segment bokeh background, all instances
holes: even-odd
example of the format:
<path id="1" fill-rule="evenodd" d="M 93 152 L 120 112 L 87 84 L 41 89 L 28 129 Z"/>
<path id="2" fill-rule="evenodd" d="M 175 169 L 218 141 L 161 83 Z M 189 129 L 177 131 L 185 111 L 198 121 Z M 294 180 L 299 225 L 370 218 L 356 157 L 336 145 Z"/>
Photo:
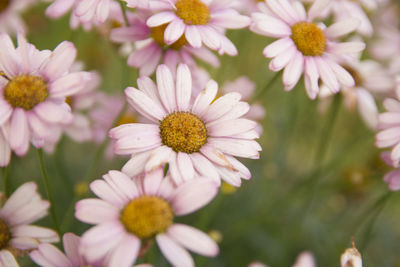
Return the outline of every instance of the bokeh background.
<path id="1" fill-rule="evenodd" d="M 244 181 L 239 189 L 223 186 L 219 195 L 212 203 L 195 214 L 177 219 L 195 226 L 210 234 L 219 241 L 221 252 L 214 260 L 195 255 L 197 266 L 246 266 L 253 261 L 260 261 L 271 266 L 291 266 L 300 252 L 307 250 L 315 255 L 318 266 L 338 266 L 341 253 L 350 246 L 352 237 L 363 257 L 364 266 L 400 266 L 400 194 L 390 193 L 381 177 L 388 170 L 379 158 L 380 151 L 374 147 L 374 133 L 361 122 L 357 112 L 346 109 L 340 95 L 335 96 L 330 103 L 323 105 L 317 100 L 311 102 L 306 95 L 301 81 L 291 93 L 284 92 L 280 78 L 268 70 L 268 62 L 262 55 L 262 50 L 271 40 L 254 34 L 247 30 L 228 32 L 229 37 L 237 46 L 240 53 L 237 57 L 223 56 L 220 69 L 208 69 L 212 77 L 220 84 L 245 74 L 257 84 L 257 102 L 262 103 L 268 112 L 262 124 L 265 131 L 260 139 L 263 149 L 260 160 L 245 161 L 254 175 L 250 181 Z M 70 40 L 78 47 L 78 59 L 84 62 L 87 70 L 98 70 L 102 77 L 101 90 L 111 93 L 122 93 L 126 86 L 136 86 L 137 71 L 127 67 L 125 58 L 118 53 L 119 46 L 111 42 L 98 32 L 71 31 L 67 16 L 58 20 L 49 20 L 43 15 L 46 5 L 42 4 L 23 15 L 29 28 L 28 40 L 40 49 L 52 49 L 63 40 Z M 91 195 L 87 186 L 89 182 L 100 177 L 110 169 L 120 169 L 127 158 L 108 160 L 101 154 L 102 146 L 89 143 L 76 143 L 64 136 L 52 155 L 45 155 L 45 162 L 50 178 L 51 188 L 55 196 L 57 218 L 61 223 L 63 232 L 82 233 L 89 227 L 73 218 L 73 203 L 78 199 Z M 25 181 L 36 180 L 44 197 L 46 195 L 41 181 L 36 149 L 32 149 L 25 158 L 13 157 L 9 170 L 12 191 Z M 156 266 L 169 266 L 154 245 L 141 261 L 151 262 Z M 38 224 L 53 227 L 50 215 Z M 21 266 L 34 266 L 27 257 L 21 261 Z"/>

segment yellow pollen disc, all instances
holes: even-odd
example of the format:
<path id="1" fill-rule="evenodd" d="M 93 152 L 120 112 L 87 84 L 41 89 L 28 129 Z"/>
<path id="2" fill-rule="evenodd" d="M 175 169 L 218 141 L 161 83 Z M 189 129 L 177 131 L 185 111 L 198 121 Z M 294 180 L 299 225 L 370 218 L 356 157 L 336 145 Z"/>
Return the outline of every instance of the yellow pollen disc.
<path id="1" fill-rule="evenodd" d="M 196 116 L 190 113 L 186 112 L 177 112 L 169 115 L 162 120 L 160 124 L 160 134 L 163 144 L 172 148 L 176 152 L 182 152 L 190 154 L 191 153 L 198 152 L 202 146 L 206 143 L 207 139 L 207 130 L 205 125 L 203 121 Z"/>
<path id="2" fill-rule="evenodd" d="M 7 225 L 4 221 L 0 219 L 0 249 L 2 249 L 6 247 L 11 238 L 11 234 Z"/>
<path id="3" fill-rule="evenodd" d="M 164 24 L 153 28 L 151 28 L 151 35 L 154 40 L 159 46 L 163 48 L 167 46 L 165 42 L 164 41 L 164 33 L 166 28 L 168 24 Z M 179 50 L 188 43 L 184 35 L 182 35 L 178 40 L 169 46 L 171 48 L 175 50 Z"/>
<path id="4" fill-rule="evenodd" d="M 305 56 L 320 56 L 324 53 L 326 45 L 326 41 L 325 36 L 323 32 L 316 24 L 312 23 L 305 22 L 301 22 L 292 26 L 292 33 L 291 37 L 295 44 L 298 50 Z"/>
<path id="5" fill-rule="evenodd" d="M 0 0 L 0 12 L 4 11 L 9 5 L 11 1 L 12 0 Z"/>
<path id="6" fill-rule="evenodd" d="M 204 25 L 208 23 L 210 18 L 210 14 L 209 11 L 208 6 L 201 1 L 199 0 L 178 0 L 175 5 L 177 9 L 176 13 L 178 17 L 179 17 L 184 20 L 185 24 L 194 25 Z"/>
<path id="7" fill-rule="evenodd" d="M 165 231 L 173 222 L 173 212 L 168 202 L 161 198 L 153 196 L 142 196 L 133 200 L 124 207 L 120 219 L 127 230 L 142 239 L 150 238 L 157 234 Z"/>
<path id="8" fill-rule="evenodd" d="M 42 78 L 37 76 L 27 75 L 21 75 L 12 79 L 6 86 L 4 92 L 4 96 L 7 101 L 15 108 L 19 107 L 26 110 L 30 110 L 38 104 L 42 102 L 47 98 L 48 94 L 46 82 Z"/>

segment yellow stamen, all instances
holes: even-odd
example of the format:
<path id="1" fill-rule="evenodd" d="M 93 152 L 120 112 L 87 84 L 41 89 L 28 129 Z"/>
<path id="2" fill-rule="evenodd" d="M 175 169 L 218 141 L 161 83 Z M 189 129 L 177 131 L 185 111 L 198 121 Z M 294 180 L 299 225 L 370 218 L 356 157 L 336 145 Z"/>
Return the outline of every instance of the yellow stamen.
<path id="1" fill-rule="evenodd" d="M 11 1 L 12 0 L 0 0 L 0 12 L 4 11 L 9 5 Z"/>
<path id="2" fill-rule="evenodd" d="M 305 22 L 301 22 L 292 26 L 292 33 L 291 37 L 295 44 L 298 50 L 305 56 L 320 56 L 324 53 L 326 46 L 326 41 L 325 36 L 323 32 L 316 24 L 312 23 Z"/>
<path id="3" fill-rule="evenodd" d="M 237 187 L 235 187 L 225 182 L 222 182 L 221 188 L 221 192 L 224 194 L 229 195 L 235 193 L 237 191 Z"/>
<path id="4" fill-rule="evenodd" d="M 207 5 L 205 4 L 200 0 L 178 0 L 176 4 L 175 5 L 177 9 L 176 13 L 180 18 L 184 20 L 185 24 L 194 25 L 204 25 L 208 23 L 210 18 L 210 13 Z"/>
<path id="5" fill-rule="evenodd" d="M 7 101 L 15 108 L 22 108 L 26 110 L 30 110 L 38 104 L 42 102 L 46 99 L 48 95 L 47 86 L 46 82 L 40 77 L 31 75 L 21 75 L 12 79 L 6 86 L 4 92 L 4 96 Z"/>
<path id="6" fill-rule="evenodd" d="M 167 45 L 164 41 L 164 34 L 165 30 L 168 25 L 169 24 L 165 24 L 152 28 L 151 29 L 151 35 L 155 42 L 162 48 L 167 47 Z M 184 35 L 182 35 L 178 40 L 169 46 L 171 48 L 175 50 L 179 50 L 188 43 Z"/>
<path id="7" fill-rule="evenodd" d="M 0 220 L 0 249 L 2 249 L 6 247 L 11 238 L 11 234 L 9 228 L 5 222 L 1 219 Z"/>
<path id="8" fill-rule="evenodd" d="M 153 196 L 142 196 L 135 199 L 126 205 L 121 214 L 120 220 L 128 231 L 143 239 L 150 238 L 157 234 L 165 231 L 173 222 L 173 212 L 171 207 L 168 202 L 161 198 Z"/>
<path id="9" fill-rule="evenodd" d="M 162 120 L 160 124 L 160 134 L 163 144 L 172 148 L 174 151 L 179 152 L 191 153 L 198 152 L 202 146 L 206 143 L 207 139 L 207 130 L 205 125 L 203 121 L 196 116 L 190 113 L 186 112 L 177 112 L 169 115 Z"/>

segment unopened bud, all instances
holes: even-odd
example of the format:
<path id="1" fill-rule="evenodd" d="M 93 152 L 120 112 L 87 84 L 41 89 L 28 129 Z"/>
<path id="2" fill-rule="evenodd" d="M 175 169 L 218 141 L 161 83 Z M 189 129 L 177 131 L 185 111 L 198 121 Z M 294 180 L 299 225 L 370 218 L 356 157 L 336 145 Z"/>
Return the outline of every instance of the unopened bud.
<path id="1" fill-rule="evenodd" d="M 341 256 L 341 267 L 362 267 L 362 262 L 361 255 L 357 249 L 356 248 L 353 239 L 352 244 L 352 248 L 350 248 L 346 249 L 344 253 Z"/>

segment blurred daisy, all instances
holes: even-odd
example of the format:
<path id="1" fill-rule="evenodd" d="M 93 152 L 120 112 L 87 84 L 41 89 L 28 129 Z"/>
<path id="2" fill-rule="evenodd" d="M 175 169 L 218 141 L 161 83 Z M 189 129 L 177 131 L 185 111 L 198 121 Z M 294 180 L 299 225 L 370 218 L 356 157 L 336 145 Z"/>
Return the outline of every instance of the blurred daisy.
<path id="1" fill-rule="evenodd" d="M 240 118 L 249 111 L 249 104 L 240 101 L 240 93 L 229 93 L 216 99 L 218 85 L 212 80 L 208 82 L 205 89 L 196 97 L 195 102 L 191 101 L 192 87 L 191 75 L 188 67 L 183 64 L 179 64 L 175 81 L 167 65 L 160 65 L 157 69 L 157 87 L 149 77 L 142 77 L 138 79 L 139 89 L 128 87 L 125 91 L 129 103 L 141 114 L 153 122 L 153 124 L 126 124 L 113 129 L 109 133 L 110 137 L 116 141 L 114 149 L 115 153 L 123 155 L 129 154 L 133 156 L 124 166 L 123 171 L 133 176 L 143 171 L 149 171 L 169 162 L 169 169 L 176 184 L 192 179 L 198 174 L 216 179 L 220 184 L 220 178 L 235 186 L 240 186 L 242 177 L 248 180 L 251 176 L 248 169 L 233 156 L 255 159 L 259 157 L 260 146 L 254 139 L 259 136 L 255 130 L 257 123 L 251 120 Z"/>
<path id="2" fill-rule="evenodd" d="M 8 35 L 0 34 L 0 122 L 3 134 L 9 145 L 0 145 L 3 150 L 1 154 L 3 156 L 10 153 L 10 148 L 19 156 L 25 155 L 29 148 L 29 142 L 39 148 L 48 140 L 52 140 L 54 133 L 59 131 L 62 126 L 71 122 L 72 118 L 71 109 L 65 101 L 66 97 L 75 94 L 83 89 L 92 74 L 85 72 L 70 72 L 70 68 L 76 58 L 76 49 L 72 43 L 65 41 L 58 45 L 54 51 L 45 50 L 39 51 L 31 44 L 27 43 L 22 35 L 18 35 L 18 47 L 14 48 L 12 41 Z"/>
<path id="3" fill-rule="evenodd" d="M 376 96 L 383 96 L 392 91 L 394 85 L 392 77 L 388 73 L 387 69 L 382 67 L 378 62 L 371 60 L 357 61 L 359 60 L 346 60 L 340 64 L 351 74 L 354 79 L 355 83 L 354 87 L 343 87 L 341 91 L 344 97 L 345 103 L 347 108 L 352 111 L 357 106 L 360 116 L 370 129 L 376 129 L 378 121 L 378 108 L 375 99 Z M 333 94 L 324 86 L 322 86 L 319 97 L 322 101 L 331 100 Z"/>
<path id="4" fill-rule="evenodd" d="M 176 42 L 184 35 L 188 43 L 192 46 L 197 48 L 201 47 L 203 43 L 212 50 L 217 50 L 221 54 L 226 53 L 230 55 L 237 55 L 237 50 L 233 44 L 224 34 L 224 29 L 238 29 L 243 28 L 249 25 L 250 19 L 246 16 L 241 15 L 234 9 L 235 1 L 230 1 L 212 0 L 208 1 L 200 0 L 169 0 L 171 4 L 168 9 L 164 10 L 153 15 L 147 20 L 147 25 L 152 28 L 168 24 L 165 30 L 164 39 L 166 44 L 170 45 Z"/>
<path id="5" fill-rule="evenodd" d="M 263 52 L 264 56 L 272 59 L 268 67 L 273 71 L 279 71 L 283 69 L 283 82 L 285 90 L 290 90 L 294 88 L 303 73 L 306 90 L 308 95 L 311 99 L 315 99 L 319 91 L 319 78 L 328 87 L 331 92 L 336 93 L 340 90 L 341 86 L 350 87 L 354 87 L 354 81 L 350 74 L 342 67 L 337 62 L 340 57 L 356 53 L 364 49 L 366 44 L 359 42 L 344 42 L 340 43 L 333 40 L 355 30 L 359 24 L 358 20 L 352 19 L 344 20 L 336 23 L 327 28 L 314 22 L 315 17 L 319 16 L 329 2 L 325 0 L 316 0 L 307 12 L 302 4 L 298 2 L 291 2 L 287 0 L 268 0 L 266 3 L 273 14 L 257 13 L 252 14 L 253 22 L 251 29 L 257 33 L 271 37 L 275 37 L 279 39 L 266 47 Z"/>
<path id="6" fill-rule="evenodd" d="M 19 267 L 13 256 L 22 256 L 24 253 L 36 248 L 40 243 L 56 242 L 60 241 L 55 231 L 42 227 L 31 225 L 29 224 L 42 218 L 47 215 L 47 211 L 50 205 L 48 201 L 42 200 L 37 191 L 37 185 L 31 181 L 22 185 L 13 193 L 0 210 L 0 265 L 10 267 Z"/>
<path id="7" fill-rule="evenodd" d="M 190 46 L 184 35 L 174 42 L 168 45 L 164 42 L 165 32 L 169 24 L 163 24 L 159 26 L 151 28 L 146 25 L 147 16 L 141 14 L 141 16 L 136 16 L 129 12 L 130 27 L 121 27 L 113 29 L 110 36 L 111 40 L 121 43 L 131 42 L 135 43 L 137 49 L 131 53 L 128 59 L 128 65 L 133 67 L 138 68 L 141 76 L 149 76 L 154 73 L 157 65 L 161 62 L 169 66 L 171 70 L 175 70 L 178 63 L 182 63 L 186 64 L 192 69 L 198 69 L 197 64 L 194 58 L 195 57 L 215 67 L 219 67 L 219 61 L 217 57 L 205 47 L 195 48 Z"/>
<path id="8" fill-rule="evenodd" d="M 6 33 L 10 33 L 24 32 L 26 27 L 20 15 L 21 12 L 28 8 L 33 4 L 37 2 L 37 0 L 2 0 L 0 3 L 0 32 Z"/>
<path id="9" fill-rule="evenodd" d="M 382 148 L 392 147 L 391 155 L 390 155 L 393 163 L 392 165 L 397 168 L 400 162 L 400 102 L 395 99 L 387 98 L 389 99 L 385 99 L 383 103 L 385 108 L 387 111 L 383 113 L 378 116 L 378 127 L 381 131 L 376 134 L 375 146 Z"/>
<path id="10" fill-rule="evenodd" d="M 90 188 L 99 199 L 87 199 L 77 202 L 75 216 L 81 221 L 97 225 L 82 235 L 80 250 L 90 262 L 104 258 L 105 266 L 129 267 L 135 262 L 142 244 L 144 245 L 151 239 L 155 239 L 162 253 L 173 266 L 183 266 L 187 267 L 194 266 L 194 262 L 187 249 L 202 255 L 212 257 L 216 256 L 219 251 L 217 244 L 206 234 L 190 226 L 172 222 L 175 216 L 182 216 L 194 212 L 211 201 L 217 193 L 219 187 L 211 180 L 206 178 L 191 180 L 174 189 L 169 177 L 164 178 L 163 169 L 159 168 L 139 179 L 141 183 L 137 184 L 128 176 L 118 171 L 111 171 L 103 176 L 104 180 L 97 180 L 91 183 Z"/>
<path id="11" fill-rule="evenodd" d="M 382 160 L 389 166 L 394 167 L 395 169 L 390 171 L 384 175 L 383 179 L 387 184 L 390 190 L 392 191 L 396 191 L 400 190 L 400 168 L 394 164 L 393 160 L 391 158 L 391 153 L 389 152 L 383 152 L 381 155 Z"/>

